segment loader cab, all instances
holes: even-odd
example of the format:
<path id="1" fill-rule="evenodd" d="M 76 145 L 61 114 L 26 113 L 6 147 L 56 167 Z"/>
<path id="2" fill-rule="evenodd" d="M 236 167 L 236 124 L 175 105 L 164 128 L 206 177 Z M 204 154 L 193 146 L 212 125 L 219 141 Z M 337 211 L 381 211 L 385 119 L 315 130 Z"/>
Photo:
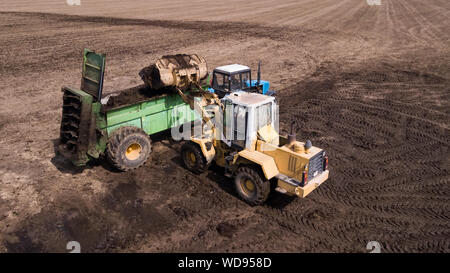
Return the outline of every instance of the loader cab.
<path id="1" fill-rule="evenodd" d="M 261 132 L 269 128 L 270 134 L 277 136 L 272 138 L 278 139 L 278 117 L 277 105 L 274 97 L 255 93 L 251 93 L 243 91 L 238 91 L 229 94 L 221 100 L 225 108 L 223 119 L 223 140 L 228 146 L 232 146 L 238 150 L 254 148 L 255 140 L 260 137 Z"/>

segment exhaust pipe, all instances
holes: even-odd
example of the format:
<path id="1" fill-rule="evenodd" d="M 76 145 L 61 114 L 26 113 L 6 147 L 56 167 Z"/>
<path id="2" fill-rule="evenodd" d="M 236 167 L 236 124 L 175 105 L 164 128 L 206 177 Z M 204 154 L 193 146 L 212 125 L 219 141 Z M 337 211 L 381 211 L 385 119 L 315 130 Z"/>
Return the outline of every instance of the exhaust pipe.
<path id="1" fill-rule="evenodd" d="M 296 152 L 300 153 L 302 152 L 309 153 L 310 150 L 312 146 L 312 144 L 310 140 L 306 140 L 305 144 L 303 146 L 296 143 L 296 133 L 294 133 L 293 127 L 295 122 L 294 120 L 291 124 L 291 127 L 290 134 L 288 134 L 288 141 L 287 146 L 288 144 L 289 148 Z"/>
<path id="2" fill-rule="evenodd" d="M 259 86 L 260 85 L 261 75 L 261 60 L 259 60 L 258 63 L 257 79 L 257 84 L 255 85 Z"/>
<path id="3" fill-rule="evenodd" d="M 296 134 L 294 133 L 293 126 L 295 122 L 294 120 L 291 124 L 290 134 L 288 134 L 288 145 L 291 146 L 296 140 Z"/>

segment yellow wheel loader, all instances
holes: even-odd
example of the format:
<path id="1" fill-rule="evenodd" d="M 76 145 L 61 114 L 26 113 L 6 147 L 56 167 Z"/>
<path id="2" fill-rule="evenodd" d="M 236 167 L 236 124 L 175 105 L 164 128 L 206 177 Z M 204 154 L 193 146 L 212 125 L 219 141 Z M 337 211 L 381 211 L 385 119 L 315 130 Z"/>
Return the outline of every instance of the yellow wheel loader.
<path id="1" fill-rule="evenodd" d="M 182 91 L 177 89 L 183 100 L 203 116 L 203 126 L 199 130 L 195 130 L 189 141 L 182 146 L 181 155 L 185 167 L 192 172 L 198 174 L 207 170 L 208 166 L 214 161 L 217 165 L 224 168 L 226 176 L 234 178 L 235 187 L 238 194 L 243 200 L 252 205 L 259 205 L 265 202 L 272 190 L 291 195 L 302 197 L 306 196 L 328 179 L 328 158 L 324 150 L 313 146 L 310 141 L 300 142 L 296 140 L 296 136 L 292 133 L 286 137 L 280 136 L 277 129 L 277 104 L 274 97 L 261 94 L 241 91 L 233 92 L 219 100 L 217 95 L 207 92 L 200 92 L 192 95 L 184 95 Z"/>

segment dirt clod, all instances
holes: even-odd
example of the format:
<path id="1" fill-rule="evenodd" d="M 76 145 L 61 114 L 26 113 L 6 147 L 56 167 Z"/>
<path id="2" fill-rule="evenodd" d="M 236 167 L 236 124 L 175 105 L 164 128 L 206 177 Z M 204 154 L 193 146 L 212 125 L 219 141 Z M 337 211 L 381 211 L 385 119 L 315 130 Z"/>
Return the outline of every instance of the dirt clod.
<path id="1" fill-rule="evenodd" d="M 236 231 L 237 231 L 237 227 L 226 222 L 221 222 L 223 223 L 218 224 L 216 229 L 219 234 L 225 237 L 232 238 Z"/>

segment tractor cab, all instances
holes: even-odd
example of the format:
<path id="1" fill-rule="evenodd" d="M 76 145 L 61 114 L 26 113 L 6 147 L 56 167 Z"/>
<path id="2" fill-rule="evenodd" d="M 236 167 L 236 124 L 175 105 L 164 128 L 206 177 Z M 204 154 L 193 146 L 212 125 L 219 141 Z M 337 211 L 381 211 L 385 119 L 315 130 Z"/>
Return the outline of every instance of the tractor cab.
<path id="1" fill-rule="evenodd" d="M 259 78 L 260 73 L 258 71 L 258 80 L 252 80 L 251 69 L 247 66 L 242 65 L 238 64 L 232 64 L 218 67 L 213 70 L 209 91 L 217 94 L 221 98 L 228 94 L 238 91 L 252 92 L 257 93 L 269 95 L 273 95 L 275 93 L 269 90 L 269 81 L 261 81 Z"/>
<path id="2" fill-rule="evenodd" d="M 252 149 L 256 139 L 260 139 L 269 143 L 278 144 L 279 137 L 278 132 L 277 105 L 274 97 L 260 94 L 243 91 L 237 91 L 225 96 L 222 100 L 225 110 L 223 116 L 223 140 L 228 146 L 232 146 L 238 150 L 246 149 Z"/>

